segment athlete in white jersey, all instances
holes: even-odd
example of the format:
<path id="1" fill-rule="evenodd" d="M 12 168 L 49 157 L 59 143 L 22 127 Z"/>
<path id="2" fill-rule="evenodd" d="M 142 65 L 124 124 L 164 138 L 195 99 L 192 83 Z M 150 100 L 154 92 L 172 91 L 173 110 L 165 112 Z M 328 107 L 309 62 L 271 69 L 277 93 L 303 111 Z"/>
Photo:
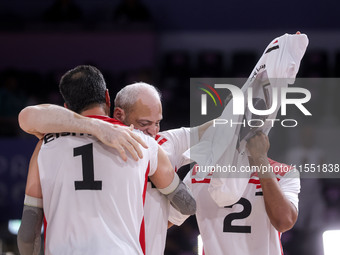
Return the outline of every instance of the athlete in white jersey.
<path id="1" fill-rule="evenodd" d="M 144 224 L 141 219 L 146 187 L 147 167 L 154 173 L 150 178 L 158 188 L 160 192 L 166 195 L 173 205 L 183 213 L 194 213 L 196 205 L 189 192 L 174 172 L 168 159 L 163 151 L 152 138 L 143 136 L 151 151 L 143 149 L 144 157 L 138 163 L 128 158 L 128 165 L 111 149 L 91 138 L 77 137 L 70 133 L 63 133 L 54 135 L 46 135 L 39 156 L 39 166 L 37 161 L 40 145 L 36 149 L 31 160 L 26 189 L 27 198 L 25 202 L 22 223 L 19 231 L 18 240 L 19 251 L 23 254 L 36 254 L 37 241 L 40 217 L 42 204 L 39 199 L 43 195 L 46 209 L 47 231 L 47 252 L 54 254 L 84 254 L 85 250 L 90 254 L 140 254 L 145 251 L 144 234 Z M 68 72 L 63 76 L 60 85 L 65 101 L 65 106 L 72 108 L 84 115 L 96 114 L 92 117 L 113 121 L 106 117 L 102 117 L 96 115 L 105 115 L 109 112 L 109 96 L 102 76 L 97 68 L 86 66 L 80 66 Z M 77 119 L 82 119 L 79 115 L 71 114 Z M 25 119 L 23 111 L 19 120 Z M 106 126 L 97 122 L 94 126 Z M 39 179 L 39 167 L 42 172 Z M 86 204 L 81 203 L 86 197 Z M 105 188 L 106 193 L 99 192 Z M 155 161 L 158 166 L 155 172 Z M 71 171 L 78 168 L 82 171 Z M 95 231 L 84 231 L 91 228 Z M 117 179 L 114 179 L 117 170 Z M 66 215 L 70 214 L 69 220 Z M 68 208 L 72 210 L 67 213 Z M 40 115 L 38 119 L 44 117 Z"/>
<path id="2" fill-rule="evenodd" d="M 153 95 L 147 95 L 146 100 L 140 97 L 136 102 L 134 100 L 140 91 L 136 90 L 136 86 L 132 88 L 136 91 L 133 93 L 126 93 L 120 97 L 119 101 L 115 102 L 115 106 L 116 106 L 114 114 L 115 117 L 123 122 L 128 125 L 132 123 L 136 128 L 141 130 L 150 135 L 155 136 L 159 130 L 159 123 L 162 118 L 160 100 L 158 100 L 159 102 L 154 103 L 154 99 Z M 150 237 L 150 242 L 147 243 L 147 248 L 149 244 L 153 252 L 155 247 L 159 247 L 159 239 L 154 237 Z M 158 225 L 151 228 L 157 229 L 156 234 L 159 231 L 163 233 L 163 228 L 156 227 L 162 225 Z M 150 211 L 152 215 L 154 209 L 152 206 Z M 153 220 L 153 215 L 149 218 L 152 219 L 150 222 L 154 221 Z M 155 233 L 149 230 L 147 234 L 153 233 Z M 96 135 L 100 135 L 100 132 L 97 132 Z M 157 206 L 157 210 L 161 207 Z M 167 206 L 164 206 L 166 211 Z M 161 218 L 164 218 L 164 213 Z M 142 85 L 140 84 L 133 84 L 135 85 Z M 172 165 L 177 166 L 176 163 Z M 155 198 L 154 201 L 158 201 Z M 116 99 L 118 99 L 118 94 Z M 161 251 L 165 250 L 163 248 Z M 174 150 L 177 152 L 177 149 Z"/>
<path id="3" fill-rule="evenodd" d="M 182 166 L 189 162 L 181 155 L 189 148 L 191 144 L 195 143 L 210 124 L 208 123 L 196 128 L 191 129 L 183 128 L 162 132 L 157 135 L 159 128 L 159 123 L 162 118 L 161 103 L 158 93 L 153 86 L 142 83 L 137 83 L 125 87 L 117 95 L 115 102 L 116 106 L 114 116 L 122 121 L 127 125 L 133 124 L 138 129 L 149 135 L 154 136 L 159 145 L 163 148 L 169 158 L 173 168 L 177 171 Z M 73 132 L 86 132 L 95 135 L 104 143 L 112 146 L 110 141 L 115 135 L 107 125 L 94 125 L 90 119 L 81 117 L 64 108 L 52 105 L 39 105 L 25 108 L 19 122 L 25 131 L 39 136 L 43 133 L 50 132 L 63 132 L 69 130 Z M 149 181 L 146 195 L 145 208 L 146 242 L 146 254 L 164 254 L 167 229 L 169 209 L 169 203 L 165 197 L 153 187 Z M 42 118 L 36 118 L 38 112 Z M 128 101 L 130 104 L 125 103 Z"/>
<path id="4" fill-rule="evenodd" d="M 197 208 L 196 217 L 203 242 L 204 251 L 206 255 L 276 255 L 283 254 L 281 242 L 281 231 L 286 231 L 294 225 L 297 216 L 298 200 L 298 194 L 300 190 L 300 181 L 296 172 L 292 167 L 281 164 L 270 159 L 267 159 L 275 172 L 275 176 L 278 185 L 276 192 L 278 196 L 275 197 L 277 204 L 273 205 L 273 201 L 268 201 L 269 196 L 266 181 L 259 178 L 257 173 L 253 173 L 243 194 L 239 201 L 231 206 L 219 207 L 216 202 L 212 199 L 208 190 L 211 178 L 195 180 L 195 173 L 197 170 L 197 166 L 194 167 L 193 176 L 188 173 L 184 180 L 192 192 L 197 204 Z M 187 218 L 179 213 L 171 207 L 170 212 L 169 221 L 177 225 L 181 225 Z M 277 220 L 276 216 L 283 218 L 280 224 Z M 279 215 L 282 212 L 283 216 Z"/>
<path id="5" fill-rule="evenodd" d="M 146 238 L 146 254 L 163 254 L 166 242 L 170 204 L 168 200 L 153 186 L 151 182 L 148 181 L 145 204 L 145 214 Z M 198 132 L 197 128 L 190 129 L 188 128 L 179 128 L 158 133 L 155 138 L 158 143 L 164 150 L 176 172 L 181 167 L 191 162 L 182 155 L 190 146 L 190 142 L 193 143 L 198 140 Z"/>
<path id="6" fill-rule="evenodd" d="M 160 128 L 160 122 L 162 118 L 161 96 L 154 86 L 141 82 L 126 86 L 117 93 L 115 101 L 114 117 L 127 125 L 133 124 L 138 129 L 154 137 L 167 154 L 173 167 L 176 171 L 182 166 L 190 162 L 183 157 L 183 153 L 193 144 L 197 142 L 204 132 L 211 124 L 208 122 L 196 128 L 181 128 L 158 133 Z M 163 254 L 165 247 L 169 209 L 169 203 L 165 201 L 161 194 L 153 188 L 149 182 L 148 186 L 145 207 L 146 239 L 146 248 L 147 254 Z"/>
<path id="7" fill-rule="evenodd" d="M 144 187 L 147 176 L 153 175 L 157 167 L 158 146 L 152 138 L 141 134 L 149 149 L 143 149 L 143 158 L 138 161 L 129 158 L 125 163 L 114 149 L 104 145 L 95 138 L 87 135 L 77 135 L 69 133 L 63 134 L 49 134 L 45 136 L 38 157 L 38 165 L 43 197 L 44 215 L 47 223 L 45 245 L 45 254 L 143 254 L 142 247 L 139 240 L 143 216 Z"/>

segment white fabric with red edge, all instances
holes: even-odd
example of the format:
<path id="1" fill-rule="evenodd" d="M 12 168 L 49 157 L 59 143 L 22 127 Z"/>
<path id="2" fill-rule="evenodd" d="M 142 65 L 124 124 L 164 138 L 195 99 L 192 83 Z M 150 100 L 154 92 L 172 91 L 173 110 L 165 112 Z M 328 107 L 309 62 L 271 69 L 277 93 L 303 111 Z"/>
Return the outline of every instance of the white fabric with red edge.
<path id="1" fill-rule="evenodd" d="M 245 99 L 247 99 L 247 91 L 251 87 L 253 91 L 253 98 L 261 98 L 265 100 L 262 86 L 263 82 L 270 82 L 268 94 L 271 98 L 273 88 L 283 88 L 294 82 L 300 65 L 301 60 L 306 50 L 308 43 L 308 37 L 304 34 L 284 34 L 283 36 L 276 38 L 269 44 L 248 78 L 247 82 L 243 85 L 242 90 L 245 94 Z M 218 125 L 212 126 L 206 131 L 197 145 L 191 147 L 184 155 L 190 158 L 202 166 L 232 166 L 249 165 L 246 149 L 246 139 L 239 140 L 241 127 L 243 125 L 235 125 L 231 128 L 230 125 Z M 220 198 L 219 192 L 226 193 L 224 197 L 225 201 L 219 201 L 220 205 L 229 204 L 230 200 L 227 196 L 234 196 L 235 198 L 242 194 L 247 182 L 245 179 L 251 175 L 247 173 L 240 178 L 223 178 L 222 180 L 214 177 L 209 190 L 214 199 Z M 232 99 L 224 110 L 220 118 L 229 120 L 240 123 L 243 119 L 244 115 L 233 115 Z M 264 121 L 264 125 L 259 129 L 267 135 L 272 127 L 271 121 Z M 208 171 L 196 173 L 197 178 L 206 178 Z M 275 111 L 266 118 L 270 119 L 275 119 L 280 106 Z M 245 115 L 250 115 L 247 105 L 245 107 Z M 228 177 L 228 174 L 224 173 L 220 177 Z M 215 171 L 214 176 L 219 176 Z M 232 187 L 238 187 L 235 191 Z M 270 97 L 268 101 L 272 101 Z"/>

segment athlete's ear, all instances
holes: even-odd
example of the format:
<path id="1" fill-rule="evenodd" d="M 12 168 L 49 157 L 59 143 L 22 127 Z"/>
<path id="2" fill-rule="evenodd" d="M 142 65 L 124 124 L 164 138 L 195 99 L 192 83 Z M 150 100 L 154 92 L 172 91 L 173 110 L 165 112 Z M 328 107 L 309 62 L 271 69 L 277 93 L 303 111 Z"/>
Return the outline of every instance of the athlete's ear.
<path id="1" fill-rule="evenodd" d="M 125 111 L 121 108 L 120 107 L 116 107 L 114 108 L 113 117 L 116 119 L 122 122 L 124 122 L 124 121 L 126 117 Z"/>
<path id="2" fill-rule="evenodd" d="M 105 93 L 106 105 L 109 110 L 111 105 L 110 98 L 110 97 L 108 89 L 106 89 Z"/>
<path id="3" fill-rule="evenodd" d="M 64 107 L 68 109 L 67 105 L 68 104 L 64 103 Z"/>

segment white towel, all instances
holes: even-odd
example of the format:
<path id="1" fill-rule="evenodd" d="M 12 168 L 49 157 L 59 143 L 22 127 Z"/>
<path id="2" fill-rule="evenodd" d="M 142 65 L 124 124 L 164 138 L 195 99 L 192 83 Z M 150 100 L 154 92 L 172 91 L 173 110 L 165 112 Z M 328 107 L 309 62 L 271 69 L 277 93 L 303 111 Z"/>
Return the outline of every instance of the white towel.
<path id="1" fill-rule="evenodd" d="M 271 107 L 273 88 L 278 88 L 278 106 L 280 106 L 280 89 L 294 83 L 296 75 L 299 69 L 300 63 L 308 44 L 308 37 L 304 34 L 285 34 L 282 36 L 274 39 L 266 48 L 262 56 L 251 73 L 247 81 L 242 87 L 245 97 L 245 115 L 247 119 L 253 119 L 251 113 L 248 109 L 247 98 L 248 98 L 247 91 L 250 86 L 253 91 L 253 98 L 263 99 L 269 108 Z M 254 130 L 243 130 L 240 135 L 241 125 L 219 125 L 209 127 L 202 137 L 199 143 L 189 149 L 184 155 L 195 161 L 201 166 L 236 166 L 236 167 L 249 165 L 246 149 L 246 139 L 250 137 L 255 132 L 260 130 L 266 134 L 268 134 L 272 126 L 272 121 L 264 121 L 264 125 L 260 129 Z M 244 178 L 226 178 L 229 177 L 235 177 L 235 175 L 217 172 L 215 172 L 212 177 L 226 177 L 224 178 L 212 178 L 210 184 L 209 191 L 214 200 L 221 206 L 229 205 L 236 202 L 241 196 L 248 182 L 249 177 L 251 173 L 241 174 L 236 175 Z M 230 120 L 234 122 L 242 122 L 244 115 L 233 115 L 232 99 L 224 110 L 220 118 Z M 197 172 L 195 178 L 205 178 L 208 172 Z M 277 107 L 275 111 L 268 116 L 268 119 L 275 119 L 278 111 L 280 107 Z M 266 86 L 267 92 L 266 100 L 263 90 L 263 83 L 271 85 Z M 224 195 L 221 201 L 221 191 Z"/>

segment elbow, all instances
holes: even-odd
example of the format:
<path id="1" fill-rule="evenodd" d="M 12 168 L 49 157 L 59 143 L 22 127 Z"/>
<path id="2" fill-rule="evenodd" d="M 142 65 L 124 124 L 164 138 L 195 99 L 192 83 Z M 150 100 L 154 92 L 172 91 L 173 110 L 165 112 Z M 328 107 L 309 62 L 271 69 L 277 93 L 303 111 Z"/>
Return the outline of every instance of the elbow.
<path id="1" fill-rule="evenodd" d="M 294 225 L 296 221 L 296 217 L 292 216 L 288 217 L 283 217 L 279 219 L 273 220 L 271 220 L 271 223 L 277 231 L 283 233 L 293 228 Z"/>
<path id="2" fill-rule="evenodd" d="M 273 225 L 277 231 L 283 233 L 291 229 L 294 225 L 294 223 L 292 224 L 284 222 L 283 223 L 279 222 L 280 223 L 273 224 Z"/>
<path id="3" fill-rule="evenodd" d="M 20 128 L 27 133 L 31 134 L 35 134 L 36 128 L 36 127 L 39 123 L 38 124 L 37 119 L 40 115 L 39 108 L 35 106 L 28 106 L 21 110 L 18 116 L 18 120 Z"/>
<path id="4" fill-rule="evenodd" d="M 298 214 L 298 212 L 296 208 L 293 204 L 289 202 L 289 203 L 279 207 L 271 208 L 266 206 L 266 211 L 271 223 L 277 231 L 283 233 L 293 228 L 297 220 Z"/>
<path id="5" fill-rule="evenodd" d="M 31 108 L 33 108 L 29 106 L 20 111 L 19 115 L 18 116 L 18 120 L 20 128 L 24 131 L 27 132 L 29 129 L 30 124 L 29 123 L 31 112 Z"/>

